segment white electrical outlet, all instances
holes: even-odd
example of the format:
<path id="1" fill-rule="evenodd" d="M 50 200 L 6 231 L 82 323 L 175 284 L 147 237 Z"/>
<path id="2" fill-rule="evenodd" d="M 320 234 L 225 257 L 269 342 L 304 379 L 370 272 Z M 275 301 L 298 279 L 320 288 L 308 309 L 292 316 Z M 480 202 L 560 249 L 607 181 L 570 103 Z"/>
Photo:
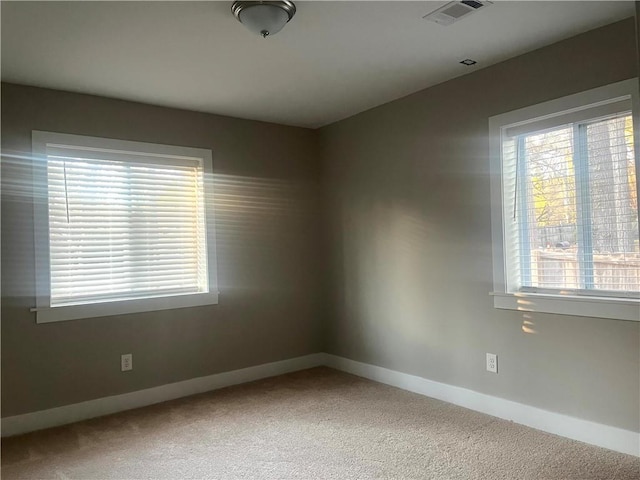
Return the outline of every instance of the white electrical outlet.
<path id="1" fill-rule="evenodd" d="M 124 354 L 122 355 L 121 356 L 121 371 L 129 371 L 133 369 L 132 358 L 132 354 Z"/>
<path id="2" fill-rule="evenodd" d="M 498 359 L 496 354 L 488 353 L 486 355 L 486 370 L 493 373 L 498 373 Z"/>

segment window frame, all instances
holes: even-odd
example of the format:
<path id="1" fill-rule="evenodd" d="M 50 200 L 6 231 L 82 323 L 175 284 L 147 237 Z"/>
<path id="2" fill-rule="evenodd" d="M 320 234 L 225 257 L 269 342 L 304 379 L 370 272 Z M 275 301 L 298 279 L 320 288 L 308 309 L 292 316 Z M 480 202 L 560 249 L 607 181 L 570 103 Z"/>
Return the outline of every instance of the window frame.
<path id="1" fill-rule="evenodd" d="M 149 143 L 34 130 L 32 134 L 34 229 L 36 288 L 35 308 L 30 309 L 36 313 L 36 323 L 43 323 L 173 309 L 217 304 L 219 295 L 218 288 L 213 180 L 213 163 L 211 150 L 198 148 Z M 206 225 L 208 292 L 158 296 L 135 299 L 100 301 L 75 305 L 51 306 L 50 299 L 50 267 L 47 152 L 47 146 L 52 144 L 65 145 L 112 152 L 114 156 L 123 155 L 127 152 L 165 157 L 188 157 L 200 160 L 204 174 L 205 221 Z"/>
<path id="2" fill-rule="evenodd" d="M 626 97 L 631 99 L 636 170 L 640 174 L 640 104 L 638 79 L 634 78 L 494 116 L 489 118 L 489 131 L 492 237 L 493 275 L 493 295 L 494 308 L 533 312 L 551 313 L 632 321 L 640 321 L 640 299 L 631 297 L 616 297 L 606 293 L 598 296 L 596 291 L 590 291 L 586 294 L 578 294 L 574 291 L 542 292 L 523 291 L 514 281 L 516 276 L 508 261 L 505 244 L 508 238 L 505 228 L 505 215 L 502 154 L 502 134 L 504 130 L 563 115 L 572 114 L 591 108 L 595 105 L 602 104 Z"/>

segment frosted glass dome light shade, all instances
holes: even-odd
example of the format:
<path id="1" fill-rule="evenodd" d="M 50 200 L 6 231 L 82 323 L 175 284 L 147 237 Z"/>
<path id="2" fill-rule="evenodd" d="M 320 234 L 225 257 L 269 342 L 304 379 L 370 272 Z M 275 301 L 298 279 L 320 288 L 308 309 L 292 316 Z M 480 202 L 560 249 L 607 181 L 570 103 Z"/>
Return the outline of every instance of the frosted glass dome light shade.
<path id="1" fill-rule="evenodd" d="M 232 6 L 232 11 L 235 17 L 252 32 L 265 38 L 268 36 L 278 33 L 291 19 L 294 15 L 296 10 L 295 5 L 289 1 L 235 1 Z"/>

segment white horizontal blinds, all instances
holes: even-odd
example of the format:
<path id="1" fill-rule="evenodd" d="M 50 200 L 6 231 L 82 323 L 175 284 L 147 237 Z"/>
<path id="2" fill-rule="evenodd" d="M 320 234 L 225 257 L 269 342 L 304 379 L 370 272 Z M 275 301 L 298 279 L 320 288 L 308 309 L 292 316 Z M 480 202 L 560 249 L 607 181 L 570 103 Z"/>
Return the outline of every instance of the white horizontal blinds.
<path id="1" fill-rule="evenodd" d="M 637 192 L 633 151 L 633 128 L 630 112 L 592 121 L 585 121 L 521 135 L 512 140 L 517 144 L 516 168 L 521 177 L 516 186 L 516 204 L 518 233 L 506 231 L 507 237 L 517 237 L 519 250 L 517 256 L 510 257 L 512 263 L 517 263 L 519 268 L 518 285 L 526 289 L 615 292 L 640 293 L 640 256 L 638 244 L 638 219 Z"/>
<path id="2" fill-rule="evenodd" d="M 511 138 L 505 138 L 502 143 L 501 150 L 502 150 L 503 172 L 502 178 L 503 188 L 505 195 L 503 199 L 503 208 L 505 236 L 505 253 L 508 258 L 515 259 L 519 259 L 521 255 L 521 251 L 519 239 L 519 220 L 521 212 L 517 205 L 519 200 L 517 194 L 518 170 L 519 162 L 517 161 L 518 151 L 518 144 L 517 139 Z M 506 273 L 507 284 L 518 284 L 520 276 L 520 266 L 519 261 L 513 261 L 506 264 L 508 270 Z"/>
<path id="3" fill-rule="evenodd" d="M 640 291 L 640 262 L 636 176 L 633 143 L 633 128 L 631 114 L 585 124 L 582 128 L 586 134 L 587 148 L 587 164 L 590 202 L 588 206 L 591 223 L 590 227 L 592 240 L 593 261 L 587 273 L 593 289 L 616 291 Z"/>
<path id="4" fill-rule="evenodd" d="M 165 159 L 154 162 L 152 156 L 144 161 L 112 161 L 106 151 L 102 159 L 65 156 L 59 147 L 48 156 L 51 306 L 55 306 L 204 292 L 208 291 L 203 179 L 202 167 L 192 159 L 173 164 Z"/>
<path id="5" fill-rule="evenodd" d="M 525 287 L 564 288 L 579 288 L 579 276 L 576 271 L 578 267 L 577 256 L 577 214 L 575 180 L 575 171 L 573 162 L 574 148 L 572 127 L 565 127 L 520 137 L 521 155 L 523 178 L 520 184 L 522 188 L 520 239 L 523 249 L 520 260 L 524 273 L 520 284 Z"/>

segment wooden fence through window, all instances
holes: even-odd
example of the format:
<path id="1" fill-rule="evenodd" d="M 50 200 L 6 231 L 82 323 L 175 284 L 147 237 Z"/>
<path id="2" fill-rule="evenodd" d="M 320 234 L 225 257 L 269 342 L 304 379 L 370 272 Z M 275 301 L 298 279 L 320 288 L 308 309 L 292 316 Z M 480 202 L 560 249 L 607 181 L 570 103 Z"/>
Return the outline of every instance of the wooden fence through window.
<path id="1" fill-rule="evenodd" d="M 575 248 L 570 250 L 550 249 L 532 251 L 531 274 L 532 285 L 544 288 L 558 288 L 577 289 L 581 288 L 580 282 L 579 265 Z M 595 289 L 601 290 L 624 291 L 640 291 L 640 253 L 632 252 L 621 254 L 593 254 L 593 261 L 594 270 L 593 275 Z"/>

